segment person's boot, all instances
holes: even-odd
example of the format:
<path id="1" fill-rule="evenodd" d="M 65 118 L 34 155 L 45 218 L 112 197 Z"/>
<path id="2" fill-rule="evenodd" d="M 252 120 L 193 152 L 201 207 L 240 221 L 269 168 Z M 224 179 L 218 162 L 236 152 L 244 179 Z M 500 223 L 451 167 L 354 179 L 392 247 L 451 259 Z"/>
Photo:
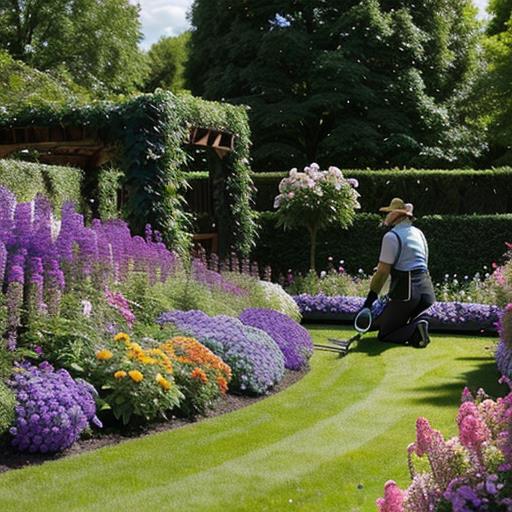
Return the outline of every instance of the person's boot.
<path id="1" fill-rule="evenodd" d="M 420 320 L 416 326 L 416 330 L 411 341 L 413 346 L 420 348 L 424 348 L 430 343 L 430 339 L 428 329 L 429 325 L 426 320 Z"/>

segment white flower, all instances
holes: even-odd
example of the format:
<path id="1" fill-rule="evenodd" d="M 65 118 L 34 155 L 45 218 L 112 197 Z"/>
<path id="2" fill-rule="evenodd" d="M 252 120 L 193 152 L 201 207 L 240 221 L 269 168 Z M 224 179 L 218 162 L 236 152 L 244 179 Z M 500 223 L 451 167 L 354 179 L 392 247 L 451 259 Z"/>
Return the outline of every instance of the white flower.
<path id="1" fill-rule="evenodd" d="M 281 204 L 282 200 L 282 196 L 280 195 L 279 195 L 275 197 L 274 202 L 274 208 L 279 208 Z"/>
<path id="2" fill-rule="evenodd" d="M 320 276 L 320 278 L 325 278 L 327 274 L 327 272 L 325 271 L 321 271 Z"/>

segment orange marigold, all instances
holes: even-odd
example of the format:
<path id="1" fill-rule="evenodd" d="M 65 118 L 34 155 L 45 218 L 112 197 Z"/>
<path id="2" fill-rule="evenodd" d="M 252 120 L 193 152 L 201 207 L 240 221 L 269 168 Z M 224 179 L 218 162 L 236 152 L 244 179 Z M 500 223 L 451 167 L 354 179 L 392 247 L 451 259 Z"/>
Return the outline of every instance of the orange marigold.
<path id="1" fill-rule="evenodd" d="M 135 382 L 137 383 L 141 382 L 144 378 L 143 374 L 140 371 L 136 370 L 132 370 L 128 372 L 129 377 Z"/>
<path id="2" fill-rule="evenodd" d="M 208 382 L 208 378 L 205 372 L 200 368 L 196 367 L 191 373 L 191 377 L 195 379 L 201 380 L 202 382 L 206 384 Z"/>
<path id="3" fill-rule="evenodd" d="M 218 377 L 217 379 L 217 383 L 219 388 L 222 393 L 226 393 L 228 389 L 228 384 L 226 380 L 222 377 Z"/>
<path id="4" fill-rule="evenodd" d="M 114 378 L 117 379 L 122 379 L 126 377 L 128 372 L 121 370 L 114 372 Z"/>

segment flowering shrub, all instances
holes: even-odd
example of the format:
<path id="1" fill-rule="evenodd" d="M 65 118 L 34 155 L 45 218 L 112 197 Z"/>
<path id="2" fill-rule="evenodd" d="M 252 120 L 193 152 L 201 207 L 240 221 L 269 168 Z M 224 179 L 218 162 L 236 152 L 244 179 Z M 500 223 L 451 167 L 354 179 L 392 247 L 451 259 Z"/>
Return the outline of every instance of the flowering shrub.
<path id="1" fill-rule="evenodd" d="M 496 358 L 498 369 L 502 374 L 508 377 L 512 377 L 512 304 L 508 304 L 505 308 L 500 316 L 498 324 L 498 330 L 500 337 L 500 341 L 496 353 Z"/>
<path id="2" fill-rule="evenodd" d="M 90 228 L 85 226 L 83 216 L 77 213 L 72 205 L 64 204 L 59 224 L 53 218 L 50 203 L 39 195 L 32 203 L 17 203 L 15 197 L 9 190 L 0 187 L 0 282 L 7 295 L 9 346 L 14 349 L 17 332 L 22 318 L 21 309 L 25 307 L 31 314 L 43 314 L 58 315 L 63 292 L 89 281 L 93 282 L 97 288 L 103 290 L 111 281 L 121 281 L 131 273 L 143 274 L 149 283 L 163 282 L 173 273 L 179 262 L 176 254 L 169 251 L 161 241 L 159 234 L 148 229 L 146 240 L 138 236 L 132 237 L 126 223 L 120 220 L 104 222 L 94 220 Z M 112 301 L 117 304 L 120 298 L 113 296 Z"/>
<path id="3" fill-rule="evenodd" d="M 408 447 L 409 465 L 412 483 L 404 492 L 392 481 L 386 482 L 384 496 L 377 501 L 379 512 L 468 512 L 473 511 L 506 512 L 512 510 L 512 393 L 495 401 L 488 398 L 481 389 L 475 398 L 466 388 L 462 396 L 462 403 L 459 409 L 457 420 L 459 436 L 446 441 L 442 434 L 431 427 L 427 419 L 419 418 L 416 425 L 416 441 Z M 418 458 L 427 460 L 427 471 L 417 472 L 415 462 Z"/>
<path id="4" fill-rule="evenodd" d="M 136 319 L 136 318 L 131 309 L 129 303 L 122 293 L 118 292 L 113 292 L 108 289 L 105 292 L 105 296 L 109 305 L 113 307 L 122 317 L 129 327 L 132 327 Z M 89 311 L 89 307 L 86 305 L 84 305 L 84 311 Z"/>
<path id="5" fill-rule="evenodd" d="M 500 307 L 481 304 L 436 302 L 425 314 L 430 321 L 440 326 L 454 326 L 461 327 L 469 324 L 478 325 L 480 330 L 494 330 L 500 311 Z M 313 296 L 305 294 L 294 297 L 303 315 L 310 313 L 334 313 L 351 315 L 357 313 L 363 305 L 365 298 L 339 296 L 333 297 L 322 295 Z M 381 300 L 374 304 L 372 313 L 376 316 L 382 311 L 384 304 Z"/>
<path id="6" fill-rule="evenodd" d="M 286 368 L 293 370 L 298 370 L 305 367 L 313 352 L 313 344 L 309 332 L 299 324 L 285 315 L 276 311 L 265 309 L 249 308 L 242 312 L 239 318 L 245 325 L 249 325 L 265 331 L 277 343 L 283 354 Z"/>
<path id="7" fill-rule="evenodd" d="M 165 412 L 178 406 L 183 397 L 174 382 L 172 362 L 166 353 L 158 348 L 144 349 L 137 343 L 133 342 L 127 334 L 121 332 L 95 352 L 95 359 L 85 362 L 85 370 L 90 377 L 91 382 L 96 385 L 103 400 L 110 406 L 116 419 L 122 419 L 124 424 L 129 423 L 133 415 L 143 418 L 147 421 L 153 420 L 159 416 L 165 417 Z"/>
<path id="8" fill-rule="evenodd" d="M 83 431 L 91 423 L 101 427 L 100 421 L 96 418 L 96 407 L 94 398 L 95 390 L 91 385 L 81 380 L 73 380 L 66 370 L 55 371 L 49 363 L 42 363 L 37 367 L 27 364 L 16 367 L 10 384 L 15 393 L 18 404 L 15 409 L 16 413 L 16 424 L 10 430 L 12 437 L 12 443 L 19 451 L 42 452 L 57 452 L 67 448 L 77 441 Z"/>
<path id="9" fill-rule="evenodd" d="M 288 177 L 283 179 L 279 185 L 279 195 L 275 198 L 274 207 L 278 209 L 279 222 L 286 228 L 299 228 L 304 227 L 309 231 L 311 244 L 310 261 L 310 268 L 315 269 L 316 243 L 317 230 L 336 224 L 344 229 L 352 224 L 355 214 L 355 209 L 360 208 L 358 200 L 359 195 L 355 189 L 358 185 L 357 180 L 345 179 L 340 169 L 331 166 L 327 171 L 321 171 L 318 165 L 314 163 L 304 168 L 304 172 L 298 172 L 296 168 L 292 169 Z"/>
<path id="10" fill-rule="evenodd" d="M 258 281 L 256 285 L 263 290 L 264 297 L 269 307 L 282 313 L 288 316 L 297 322 L 301 322 L 301 314 L 297 304 L 289 294 L 278 284 L 266 281 Z"/>
<path id="11" fill-rule="evenodd" d="M 192 275 L 195 280 L 209 287 L 214 289 L 216 288 L 226 293 L 238 296 L 246 296 L 248 295 L 247 291 L 226 280 L 221 273 L 208 269 L 207 265 L 200 258 L 192 258 Z"/>
<path id="12" fill-rule="evenodd" d="M 208 407 L 211 407 L 216 399 L 227 391 L 232 375 L 230 367 L 210 350 L 193 338 L 181 337 L 175 337 L 160 345 L 160 349 L 172 360 L 174 367 L 174 376 L 178 387 L 184 394 L 185 398 L 181 405 L 181 409 L 187 415 L 204 414 Z"/>
<path id="13" fill-rule="evenodd" d="M 273 339 L 261 330 L 245 325 L 237 319 L 223 315 L 211 317 L 200 311 L 175 311 L 162 314 L 158 320 L 160 324 L 171 323 L 184 333 L 195 338 L 205 345 L 230 366 L 233 373 L 232 388 L 243 392 L 263 394 L 282 379 L 284 372 L 284 361 L 282 353 Z"/>
<path id="14" fill-rule="evenodd" d="M 12 424 L 14 420 L 15 414 L 14 416 L 16 401 L 15 396 L 11 389 L 5 385 L 1 380 L 0 383 L 0 436 L 7 432 L 9 428 Z"/>

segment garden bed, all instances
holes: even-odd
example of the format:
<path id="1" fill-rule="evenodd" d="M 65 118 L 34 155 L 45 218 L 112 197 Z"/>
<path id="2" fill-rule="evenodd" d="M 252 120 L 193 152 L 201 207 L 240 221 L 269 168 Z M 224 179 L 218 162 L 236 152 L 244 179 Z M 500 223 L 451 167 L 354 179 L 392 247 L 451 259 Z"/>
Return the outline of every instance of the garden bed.
<path id="1" fill-rule="evenodd" d="M 162 432 L 176 429 L 214 417 L 222 415 L 246 407 L 284 390 L 298 381 L 306 374 L 308 370 L 296 371 L 286 370 L 285 374 L 280 383 L 273 388 L 271 393 L 261 396 L 252 396 L 232 394 L 226 394 L 216 402 L 215 407 L 207 412 L 205 416 L 198 416 L 193 419 L 182 418 L 173 416 L 169 421 L 157 422 L 136 427 L 132 426 L 128 429 L 104 429 L 96 432 L 91 437 L 81 439 L 68 449 L 58 453 L 42 454 L 20 453 L 7 444 L 0 444 L 0 473 L 14 469 L 18 469 L 26 466 L 43 464 L 48 461 L 55 460 L 114 445 L 133 439 Z"/>
<path id="2" fill-rule="evenodd" d="M 427 314 L 432 331 L 443 332 L 497 335 L 497 324 L 500 307 L 480 304 L 453 302 L 436 302 Z M 319 295 L 314 296 L 303 294 L 294 297 L 303 315 L 303 321 L 307 323 L 316 322 L 351 324 L 357 311 L 362 307 L 364 299 L 360 297 L 329 296 Z"/>

